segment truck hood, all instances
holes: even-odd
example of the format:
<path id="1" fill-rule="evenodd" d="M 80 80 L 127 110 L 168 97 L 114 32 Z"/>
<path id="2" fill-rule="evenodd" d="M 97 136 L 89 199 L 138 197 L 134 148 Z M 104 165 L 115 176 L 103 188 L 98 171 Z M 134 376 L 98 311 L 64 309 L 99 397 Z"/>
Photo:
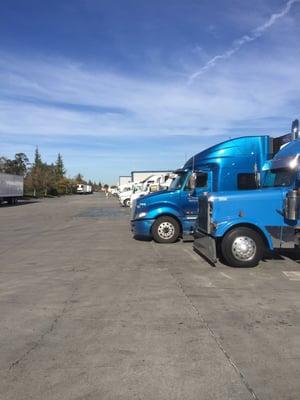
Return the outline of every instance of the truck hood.
<path id="1" fill-rule="evenodd" d="M 119 193 L 119 197 L 122 198 L 128 198 L 128 197 L 130 198 L 132 194 L 132 190 L 128 191 L 127 191 Z"/>
<path id="2" fill-rule="evenodd" d="M 222 192 L 209 193 L 208 196 L 209 201 L 213 204 L 213 213 L 212 218 L 213 222 L 226 224 L 232 220 L 239 220 L 241 223 L 244 222 L 256 221 L 263 225 L 277 225 L 279 220 L 282 221 L 282 216 L 284 201 L 289 188 L 279 188 L 270 188 L 254 190 Z"/>
<path id="3" fill-rule="evenodd" d="M 141 202 L 148 204 L 151 204 L 158 201 L 163 200 L 166 195 L 169 196 L 169 195 L 174 193 L 177 192 L 177 189 L 173 190 L 163 190 L 148 194 L 143 196 L 136 199 L 137 205 L 140 201 Z"/>
<path id="4" fill-rule="evenodd" d="M 232 202 L 248 199 L 249 201 L 256 200 L 266 200 L 269 198 L 281 196 L 281 193 L 286 194 L 290 188 L 279 187 L 275 188 L 270 188 L 251 190 L 228 191 L 212 192 L 208 192 L 208 196 L 211 201 L 217 202 L 234 201 Z"/>

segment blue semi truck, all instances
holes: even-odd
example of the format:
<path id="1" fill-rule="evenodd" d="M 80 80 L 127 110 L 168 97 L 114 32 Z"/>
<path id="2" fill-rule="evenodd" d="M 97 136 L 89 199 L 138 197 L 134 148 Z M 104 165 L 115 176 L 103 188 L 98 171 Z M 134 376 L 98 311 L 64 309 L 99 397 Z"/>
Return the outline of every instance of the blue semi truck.
<path id="1" fill-rule="evenodd" d="M 281 144 L 288 140 L 288 135 L 284 135 L 274 139 L 269 136 L 250 136 L 231 139 L 213 146 L 197 154 L 188 161 L 183 168 L 175 171 L 176 177 L 168 190 L 157 192 L 138 199 L 132 204 L 131 223 L 131 229 L 134 237 L 145 238 L 151 238 L 160 243 L 173 243 L 180 237 L 191 240 L 195 223 L 198 213 L 198 197 L 205 192 L 216 191 L 244 190 L 257 188 L 258 182 L 258 175 L 267 159 L 271 158 L 279 148 Z"/>
<path id="2" fill-rule="evenodd" d="M 213 263 L 220 259 L 230 266 L 239 267 L 252 267 L 257 265 L 266 252 L 278 248 L 299 248 L 300 242 L 300 153 L 299 122 L 295 120 L 292 126 L 292 141 L 282 146 L 272 160 L 266 163 L 264 170 L 264 178 L 260 188 L 256 190 L 221 192 L 211 192 L 199 197 L 199 215 L 195 225 L 194 240 L 194 249 L 206 257 Z"/>

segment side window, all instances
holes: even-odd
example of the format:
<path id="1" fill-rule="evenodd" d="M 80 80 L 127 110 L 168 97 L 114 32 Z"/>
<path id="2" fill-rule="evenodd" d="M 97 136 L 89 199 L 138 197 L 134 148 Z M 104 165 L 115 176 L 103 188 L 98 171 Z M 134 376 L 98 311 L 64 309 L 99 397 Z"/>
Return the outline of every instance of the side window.
<path id="1" fill-rule="evenodd" d="M 203 173 L 199 174 L 198 172 L 196 179 L 196 188 L 202 188 L 207 187 L 208 175 L 209 174 Z"/>
<path id="2" fill-rule="evenodd" d="M 258 188 L 255 175 L 254 173 L 239 173 L 237 179 L 237 184 L 238 190 L 247 190 L 256 189 Z"/>
<path id="3" fill-rule="evenodd" d="M 293 183 L 294 179 L 294 175 L 290 173 L 292 172 L 290 171 L 283 171 L 279 174 L 277 174 L 275 179 L 274 184 L 276 186 L 289 186 Z"/>
<path id="4" fill-rule="evenodd" d="M 187 190 L 189 191 L 193 189 L 199 189 L 207 187 L 208 178 L 208 174 L 206 173 L 199 173 L 199 172 L 196 174 L 192 174 L 189 179 L 186 185 L 185 190 Z"/>

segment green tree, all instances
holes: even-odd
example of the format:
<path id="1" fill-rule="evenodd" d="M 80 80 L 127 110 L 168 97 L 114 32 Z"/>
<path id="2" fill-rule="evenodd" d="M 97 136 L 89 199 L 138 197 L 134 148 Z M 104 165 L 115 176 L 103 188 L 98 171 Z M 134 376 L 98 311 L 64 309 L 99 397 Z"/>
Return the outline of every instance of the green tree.
<path id="1" fill-rule="evenodd" d="M 15 163 L 15 173 L 19 175 L 25 176 L 27 173 L 28 172 L 29 160 L 26 154 L 24 153 L 16 153 L 15 156 L 14 165 Z"/>
<path id="2" fill-rule="evenodd" d="M 57 177 L 61 178 L 65 176 L 66 171 L 64 165 L 63 159 L 60 153 L 58 153 L 57 159 L 55 165 L 55 170 Z"/>
<path id="3" fill-rule="evenodd" d="M 56 181 L 55 167 L 53 164 L 49 165 L 45 163 L 43 163 L 41 167 L 41 186 L 42 192 L 44 196 L 48 196 L 48 194 L 56 195 L 57 194 Z"/>
<path id="4" fill-rule="evenodd" d="M 31 177 L 30 182 L 32 187 L 33 195 L 34 197 L 38 196 L 42 193 L 44 184 L 44 179 L 43 175 L 45 171 L 45 170 L 40 153 L 38 147 L 36 147 L 35 151 L 34 162 L 32 166 L 32 168 L 30 172 Z"/>
<path id="5" fill-rule="evenodd" d="M 5 173 L 6 171 L 7 162 L 7 158 L 3 156 L 1 156 L 0 159 L 0 172 Z"/>
<path id="6" fill-rule="evenodd" d="M 82 175 L 79 173 L 78 173 L 75 178 L 75 183 L 81 184 L 79 183 L 85 183 L 85 181 L 83 179 L 83 175 Z"/>
<path id="7" fill-rule="evenodd" d="M 15 174 L 19 175 L 24 176 L 26 175 L 29 163 L 28 157 L 27 157 L 25 153 L 17 153 L 16 155 L 15 153 L 15 158 L 11 160 L 4 157 L 0 157 L 0 171 L 3 172 L 11 174 Z"/>
<path id="8" fill-rule="evenodd" d="M 41 156 L 39 151 L 38 146 L 36 146 L 35 153 L 34 162 L 33 167 L 36 168 L 41 167 L 43 163 L 42 162 Z"/>
<path id="9" fill-rule="evenodd" d="M 65 177 L 66 171 L 64 164 L 63 159 L 60 153 L 58 153 L 57 159 L 55 163 L 54 170 L 55 168 L 55 181 L 56 179 L 55 186 L 56 194 L 60 195 L 68 193 L 68 189 L 69 183 L 68 179 Z"/>

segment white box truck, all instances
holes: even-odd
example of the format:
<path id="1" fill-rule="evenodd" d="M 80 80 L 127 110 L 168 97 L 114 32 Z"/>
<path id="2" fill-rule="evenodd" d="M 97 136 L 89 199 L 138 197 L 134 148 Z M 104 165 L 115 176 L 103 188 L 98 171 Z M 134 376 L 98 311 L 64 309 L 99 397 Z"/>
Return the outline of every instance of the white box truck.
<path id="1" fill-rule="evenodd" d="M 76 190 L 77 194 L 92 194 L 93 190 L 92 191 L 92 187 L 91 185 L 83 184 L 77 184 L 77 186 Z"/>
<path id="2" fill-rule="evenodd" d="M 23 195 L 24 188 L 23 177 L 21 176 L 10 174 L 4 173 L 0 173 L 0 204 L 3 202 L 7 202 L 7 203 L 12 205 L 17 203 L 18 199 L 22 197 Z"/>

